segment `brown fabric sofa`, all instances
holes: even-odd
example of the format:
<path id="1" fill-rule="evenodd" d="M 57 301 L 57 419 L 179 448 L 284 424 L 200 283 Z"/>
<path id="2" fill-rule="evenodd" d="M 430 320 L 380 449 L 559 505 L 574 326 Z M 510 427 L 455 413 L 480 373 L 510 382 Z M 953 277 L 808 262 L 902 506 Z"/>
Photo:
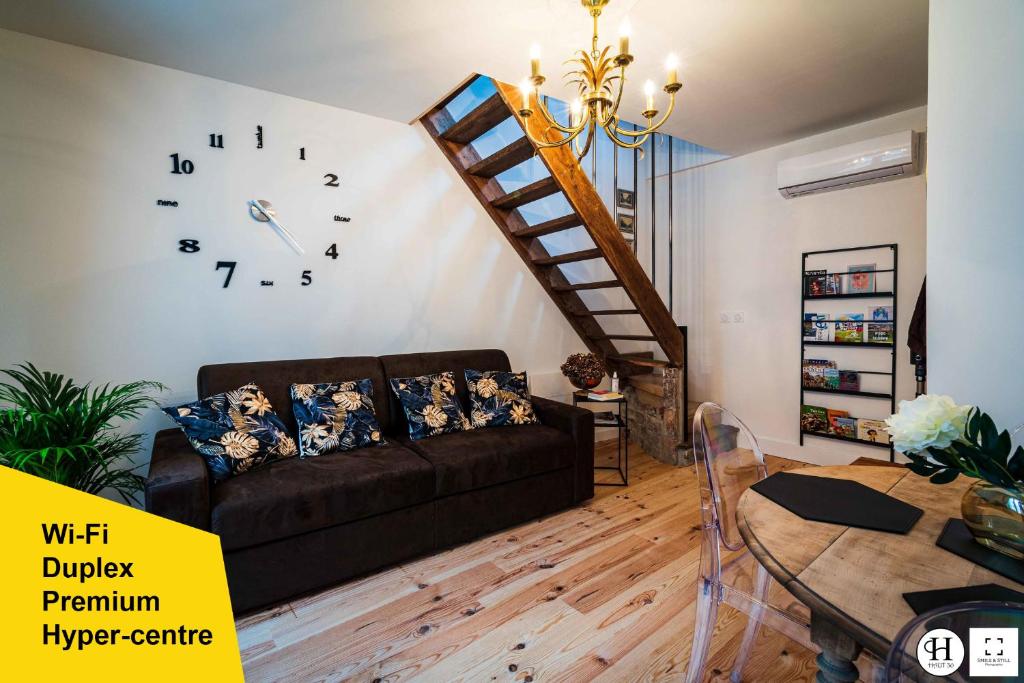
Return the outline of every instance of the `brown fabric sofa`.
<path id="1" fill-rule="evenodd" d="M 510 370 L 508 358 L 500 349 L 229 364 L 205 366 L 198 371 L 198 396 L 210 396 L 254 381 L 262 388 L 277 413 L 293 433 L 297 432 L 288 391 L 290 384 L 372 379 L 375 409 L 388 445 L 308 458 L 279 461 L 212 486 L 205 465 L 178 428 L 160 431 L 155 438 L 146 491 L 146 510 L 220 535 L 234 612 L 240 613 L 281 601 L 411 557 L 457 544 L 570 506 L 593 496 L 594 429 L 592 412 L 533 396 L 533 406 L 542 424 L 487 428 L 410 441 L 402 407 L 386 380 L 453 370 L 464 411 L 470 403 L 463 370 Z"/>

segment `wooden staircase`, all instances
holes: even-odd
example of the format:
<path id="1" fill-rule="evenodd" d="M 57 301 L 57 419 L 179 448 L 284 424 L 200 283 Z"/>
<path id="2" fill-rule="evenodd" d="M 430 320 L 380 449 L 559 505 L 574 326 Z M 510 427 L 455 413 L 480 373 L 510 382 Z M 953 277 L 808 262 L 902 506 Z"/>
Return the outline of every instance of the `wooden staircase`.
<path id="1" fill-rule="evenodd" d="M 421 117 L 421 123 L 591 351 L 603 357 L 610 369 L 624 376 L 648 372 L 657 367 L 683 367 L 685 346 L 681 332 L 587 176 L 567 146 L 538 149 L 525 135 L 483 159 L 472 146 L 473 141 L 513 116 L 523 130 L 528 126 L 536 139 L 556 139 L 557 131 L 546 132 L 538 115 L 525 120 L 517 113 L 520 96 L 515 87 L 494 81 L 496 92 L 459 120 L 454 121 L 445 107 L 474 82 L 470 79 Z M 530 226 L 518 209 L 526 204 L 561 192 L 572 210 L 571 214 Z M 507 193 L 494 177 L 530 159 L 538 154 L 549 176 Z M 538 238 L 582 226 L 586 229 L 595 247 L 552 256 Z M 561 265 L 603 258 L 615 279 L 571 284 L 561 270 Z M 589 310 L 578 292 L 614 288 L 624 289 L 631 303 L 630 308 Z M 612 316 L 640 316 L 650 334 L 611 334 L 605 331 L 597 319 Z M 656 342 L 668 361 L 654 359 L 651 353 L 625 353 L 616 348 L 616 342 Z"/>

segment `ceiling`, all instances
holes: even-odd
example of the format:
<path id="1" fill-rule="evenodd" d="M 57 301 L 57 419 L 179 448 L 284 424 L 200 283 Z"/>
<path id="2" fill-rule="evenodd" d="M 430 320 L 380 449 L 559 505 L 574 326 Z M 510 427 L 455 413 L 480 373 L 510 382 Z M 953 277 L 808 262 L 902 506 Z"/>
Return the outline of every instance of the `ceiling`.
<path id="1" fill-rule="evenodd" d="M 529 45 L 540 43 L 548 95 L 567 97 L 558 82 L 572 50 L 589 44 L 590 20 L 577 0 L 303 0 L 5 0 L 0 5 L 0 27 L 403 122 L 413 120 L 473 71 L 516 83 L 527 73 Z M 637 59 L 630 68 L 624 118 L 640 120 L 642 81 L 664 82 L 663 58 L 672 51 L 680 57 L 681 97 L 665 132 L 731 154 L 739 154 L 927 103 L 928 0 L 613 0 L 601 18 L 602 42 L 615 43 L 619 24 L 627 15 L 632 27 L 631 51 Z"/>

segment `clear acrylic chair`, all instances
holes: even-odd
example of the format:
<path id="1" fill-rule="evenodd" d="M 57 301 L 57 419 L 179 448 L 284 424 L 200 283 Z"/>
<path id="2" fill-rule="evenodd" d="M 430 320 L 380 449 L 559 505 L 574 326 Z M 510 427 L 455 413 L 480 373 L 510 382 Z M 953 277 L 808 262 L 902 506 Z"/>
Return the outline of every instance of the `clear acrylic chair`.
<path id="1" fill-rule="evenodd" d="M 772 583 L 766 570 L 751 557 L 738 530 L 735 512 L 740 495 L 755 482 L 768 477 L 764 456 L 752 433 L 736 416 L 714 403 L 702 403 L 693 418 L 693 435 L 703 528 L 695 624 L 686 681 L 692 683 L 703 680 L 719 605 L 723 602 L 748 615 L 748 622 L 732 668 L 731 679 L 734 683 L 740 681 L 760 624 L 764 624 L 812 650 L 819 649 L 810 643 L 809 618 L 795 609 L 788 611 L 770 605 L 768 598 Z M 777 583 L 775 590 L 786 595 Z"/>
<path id="2" fill-rule="evenodd" d="M 980 654 L 971 650 L 970 633 L 971 628 L 1004 628 L 1014 630 L 1014 640 L 1024 627 L 1024 604 L 987 601 L 961 603 L 936 609 L 919 615 L 905 625 L 895 638 L 884 667 L 886 683 L 909 682 L 920 683 L 930 681 L 957 682 L 982 679 L 980 677 L 971 677 L 969 656 Z M 930 644 L 926 642 L 922 648 L 925 661 L 920 661 L 918 649 L 923 637 L 936 628 L 951 631 L 961 640 L 963 660 L 956 671 L 943 671 L 937 667 L 951 667 L 956 663 L 950 659 L 958 648 L 945 640 L 945 634 L 932 634 L 942 639 Z M 991 641 L 977 643 L 982 649 L 991 644 L 989 656 L 993 658 L 999 657 L 1001 647 L 996 633 Z M 983 680 L 993 683 L 1022 680 L 1017 676 L 1000 676 L 985 672 Z M 1024 673 L 1018 666 L 1018 674 Z M 929 668 L 937 672 L 929 674 Z"/>

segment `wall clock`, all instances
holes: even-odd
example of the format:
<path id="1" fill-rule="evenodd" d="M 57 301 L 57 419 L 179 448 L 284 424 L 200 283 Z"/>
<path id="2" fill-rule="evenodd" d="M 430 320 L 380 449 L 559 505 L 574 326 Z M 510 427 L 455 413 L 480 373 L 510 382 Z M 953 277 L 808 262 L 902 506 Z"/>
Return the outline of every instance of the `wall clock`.
<path id="1" fill-rule="evenodd" d="M 193 140 L 162 160 L 173 181 L 168 186 L 176 196 L 157 199 L 157 206 L 181 213 L 180 236 L 165 243 L 165 248 L 175 250 L 179 256 L 208 261 L 211 286 L 227 287 L 309 287 L 339 259 L 339 225 L 351 221 L 341 210 L 346 201 L 337 167 L 324 168 L 331 154 L 311 143 L 267 144 L 270 132 L 256 123 L 251 136 L 212 131 L 204 140 Z"/>

